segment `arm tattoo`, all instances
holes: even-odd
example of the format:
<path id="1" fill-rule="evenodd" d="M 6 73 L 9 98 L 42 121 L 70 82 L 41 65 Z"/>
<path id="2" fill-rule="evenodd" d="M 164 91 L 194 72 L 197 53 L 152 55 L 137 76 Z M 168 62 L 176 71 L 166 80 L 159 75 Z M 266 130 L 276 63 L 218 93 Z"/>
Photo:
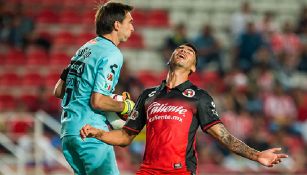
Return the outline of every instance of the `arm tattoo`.
<path id="1" fill-rule="evenodd" d="M 230 134 L 224 126 L 225 125 L 219 124 L 220 126 L 218 129 L 218 134 L 216 138 L 230 150 L 235 153 L 251 160 L 257 160 L 257 155 L 259 151 L 256 150 L 250 147 L 243 142 L 232 135 Z"/>

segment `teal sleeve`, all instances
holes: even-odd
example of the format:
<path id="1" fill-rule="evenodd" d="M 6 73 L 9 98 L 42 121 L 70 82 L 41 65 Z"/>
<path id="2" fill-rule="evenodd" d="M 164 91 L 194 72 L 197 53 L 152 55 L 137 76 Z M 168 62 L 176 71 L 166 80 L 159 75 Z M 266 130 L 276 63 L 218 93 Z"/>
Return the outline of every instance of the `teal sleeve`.
<path id="1" fill-rule="evenodd" d="M 122 61 L 123 59 L 121 55 L 114 55 L 112 56 L 107 57 L 109 58 L 104 58 L 98 66 L 95 78 L 95 81 L 93 91 L 96 92 L 109 96 L 113 92 L 118 81 L 118 78 L 120 73 L 120 69 L 122 65 Z"/>

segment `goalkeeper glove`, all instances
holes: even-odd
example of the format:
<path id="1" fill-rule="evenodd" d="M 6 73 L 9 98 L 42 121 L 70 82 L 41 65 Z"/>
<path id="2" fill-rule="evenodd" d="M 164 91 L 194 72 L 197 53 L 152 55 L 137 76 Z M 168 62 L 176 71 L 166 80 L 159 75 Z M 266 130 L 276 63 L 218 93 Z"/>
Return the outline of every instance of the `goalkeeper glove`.
<path id="1" fill-rule="evenodd" d="M 130 94 L 127 92 L 123 92 L 122 94 L 123 98 L 124 108 L 122 112 L 120 113 L 122 118 L 125 120 L 129 117 L 128 116 L 132 111 L 135 105 L 135 104 L 130 98 Z"/>
<path id="2" fill-rule="evenodd" d="M 130 114 L 133 109 L 135 104 L 132 100 L 128 99 L 127 99 L 123 101 L 124 103 L 124 108 L 122 112 L 121 113 L 122 115 L 126 114 Z"/>

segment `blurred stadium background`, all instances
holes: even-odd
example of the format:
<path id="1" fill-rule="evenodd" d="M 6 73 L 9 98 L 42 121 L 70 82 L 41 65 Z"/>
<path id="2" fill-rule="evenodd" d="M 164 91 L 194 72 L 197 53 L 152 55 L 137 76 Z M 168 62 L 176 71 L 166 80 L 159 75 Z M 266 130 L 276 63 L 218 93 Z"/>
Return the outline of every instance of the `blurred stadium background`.
<path id="1" fill-rule="evenodd" d="M 200 51 L 198 72 L 190 76 L 193 82 L 206 90 L 214 97 L 219 113 L 224 123 L 234 135 L 243 140 L 251 146 L 260 150 L 281 145 L 284 151 L 291 156 L 281 164 L 271 169 L 265 168 L 255 163 L 231 154 L 205 134 L 199 132 L 197 145 L 200 174 L 307 174 L 307 37 L 307 0 L 301 0 L 164 0 L 121 0 L 136 7 L 133 13 L 135 28 L 135 32 L 128 42 L 120 45 L 125 58 L 125 66 L 122 71 L 121 78 L 116 90 L 118 93 L 127 90 L 136 98 L 144 88 L 159 84 L 166 74 L 166 63 L 173 49 L 178 45 L 187 41 L 193 42 Z M 57 175 L 72 174 L 60 152 L 59 128 L 60 112 L 59 100 L 52 96 L 52 90 L 62 70 L 69 62 L 70 58 L 83 43 L 95 36 L 94 23 L 94 8 L 99 1 L 83 0 L 0 0 L 0 174 L 9 175 L 40 175 L 44 174 Z M 124 148 L 116 147 L 119 168 L 123 174 L 134 174 L 141 160 L 144 148 L 145 133 L 141 133 L 130 147 Z"/>

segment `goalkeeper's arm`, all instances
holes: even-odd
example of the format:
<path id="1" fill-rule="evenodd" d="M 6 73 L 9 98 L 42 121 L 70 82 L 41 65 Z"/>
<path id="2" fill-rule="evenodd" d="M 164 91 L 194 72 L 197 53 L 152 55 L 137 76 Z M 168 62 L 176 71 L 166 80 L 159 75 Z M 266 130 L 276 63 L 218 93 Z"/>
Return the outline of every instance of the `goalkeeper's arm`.
<path id="1" fill-rule="evenodd" d="M 65 83 L 67 78 L 68 72 L 69 74 L 70 65 L 66 67 L 62 72 L 60 76 L 60 78 L 57 82 L 54 89 L 53 93 L 55 97 L 60 98 L 62 99 L 64 95 L 65 91 Z"/>
<path id="2" fill-rule="evenodd" d="M 55 97 L 62 99 L 64 95 L 65 89 L 65 81 L 64 81 L 61 79 L 59 79 L 55 86 L 53 93 Z"/>
<path id="3" fill-rule="evenodd" d="M 124 101 L 117 101 L 113 99 L 109 96 L 106 96 L 102 94 L 95 92 L 93 92 L 91 96 L 91 105 L 94 109 L 104 111 L 120 112 L 122 114 L 129 114 L 132 110 L 134 106 L 134 102 L 133 101 L 129 99 L 125 99 Z"/>
<path id="4" fill-rule="evenodd" d="M 95 128 L 90 125 L 86 124 L 80 131 L 80 135 L 83 140 L 87 137 L 92 137 L 102 141 L 108 144 L 118 146 L 126 146 L 130 144 L 137 134 L 133 133 L 131 133 L 127 130 L 126 129 L 114 130 L 108 132 L 100 129 Z"/>

